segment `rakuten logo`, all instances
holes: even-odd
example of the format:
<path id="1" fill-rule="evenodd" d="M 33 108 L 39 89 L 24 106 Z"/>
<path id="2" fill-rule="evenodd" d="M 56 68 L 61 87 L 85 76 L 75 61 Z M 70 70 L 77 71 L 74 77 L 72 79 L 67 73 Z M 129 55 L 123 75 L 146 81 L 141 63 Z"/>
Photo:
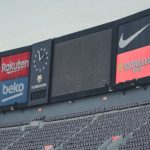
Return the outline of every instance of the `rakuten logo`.
<path id="1" fill-rule="evenodd" d="M 6 98 L 2 99 L 2 102 L 5 102 L 11 100 L 15 98 L 19 98 L 18 97 L 23 95 L 23 92 L 25 87 L 23 83 L 19 83 L 19 84 L 15 82 L 14 83 L 14 84 L 8 86 L 8 85 L 3 84 L 2 93 L 4 95 L 13 94 L 15 94 L 11 96 Z"/>
<path id="2" fill-rule="evenodd" d="M 2 72 L 6 72 L 8 74 L 12 74 L 10 73 L 16 72 L 22 69 L 28 68 L 29 66 L 29 60 L 21 60 L 23 61 L 18 60 L 17 62 L 11 62 L 8 64 L 3 63 L 2 66 Z"/>

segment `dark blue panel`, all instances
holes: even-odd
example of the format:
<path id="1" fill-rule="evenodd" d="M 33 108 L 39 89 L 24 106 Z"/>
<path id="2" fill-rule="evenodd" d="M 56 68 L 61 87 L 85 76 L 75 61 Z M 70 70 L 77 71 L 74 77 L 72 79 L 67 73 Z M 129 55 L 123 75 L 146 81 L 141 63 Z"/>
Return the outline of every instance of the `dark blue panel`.
<path id="1" fill-rule="evenodd" d="M 23 103 L 27 101 L 27 97 L 28 83 L 28 78 L 18 78 L 20 79 L 11 80 L 0 82 L 0 106 L 10 105 L 18 103 Z"/>

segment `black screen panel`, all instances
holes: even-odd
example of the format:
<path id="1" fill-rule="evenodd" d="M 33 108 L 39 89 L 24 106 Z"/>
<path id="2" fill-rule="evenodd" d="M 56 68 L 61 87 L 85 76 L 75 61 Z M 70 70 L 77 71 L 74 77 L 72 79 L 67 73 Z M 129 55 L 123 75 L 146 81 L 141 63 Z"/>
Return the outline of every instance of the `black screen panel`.
<path id="1" fill-rule="evenodd" d="M 109 84 L 110 78 L 110 67 L 111 47 L 111 43 L 112 29 L 108 29 L 108 30 L 101 31 L 96 33 L 85 36 L 67 41 L 61 43 L 55 44 L 54 55 L 53 75 L 52 82 L 52 97 L 60 96 L 62 95 L 74 93 L 92 89 L 104 87 L 107 84 Z"/>

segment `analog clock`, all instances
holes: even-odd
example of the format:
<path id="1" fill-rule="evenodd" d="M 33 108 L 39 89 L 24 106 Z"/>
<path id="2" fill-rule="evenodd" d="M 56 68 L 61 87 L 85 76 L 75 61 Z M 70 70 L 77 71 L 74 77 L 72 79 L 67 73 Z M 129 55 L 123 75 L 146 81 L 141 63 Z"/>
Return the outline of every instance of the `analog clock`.
<path id="1" fill-rule="evenodd" d="M 45 70 L 48 64 L 48 58 L 49 60 L 48 54 L 48 50 L 47 52 L 46 48 L 42 48 L 38 49 L 34 54 L 34 57 L 33 62 L 35 71 L 37 72 L 41 72 Z"/>

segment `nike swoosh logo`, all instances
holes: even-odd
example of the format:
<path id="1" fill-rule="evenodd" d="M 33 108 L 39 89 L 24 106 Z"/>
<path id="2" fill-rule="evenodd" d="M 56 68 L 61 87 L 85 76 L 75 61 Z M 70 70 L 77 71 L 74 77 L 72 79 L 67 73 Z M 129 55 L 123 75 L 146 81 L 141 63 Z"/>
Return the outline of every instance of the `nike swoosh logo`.
<path id="1" fill-rule="evenodd" d="M 130 43 L 140 34 L 150 25 L 150 23 L 148 24 L 144 27 L 135 33 L 131 36 L 125 40 L 123 38 L 124 35 L 123 32 L 120 38 L 119 45 L 120 48 L 124 48 L 125 47 Z"/>
<path id="2" fill-rule="evenodd" d="M 17 98 L 23 95 L 23 92 L 22 92 L 20 93 L 19 93 L 15 95 L 5 98 L 0 101 L 3 103 L 9 101 L 15 98 Z"/>

